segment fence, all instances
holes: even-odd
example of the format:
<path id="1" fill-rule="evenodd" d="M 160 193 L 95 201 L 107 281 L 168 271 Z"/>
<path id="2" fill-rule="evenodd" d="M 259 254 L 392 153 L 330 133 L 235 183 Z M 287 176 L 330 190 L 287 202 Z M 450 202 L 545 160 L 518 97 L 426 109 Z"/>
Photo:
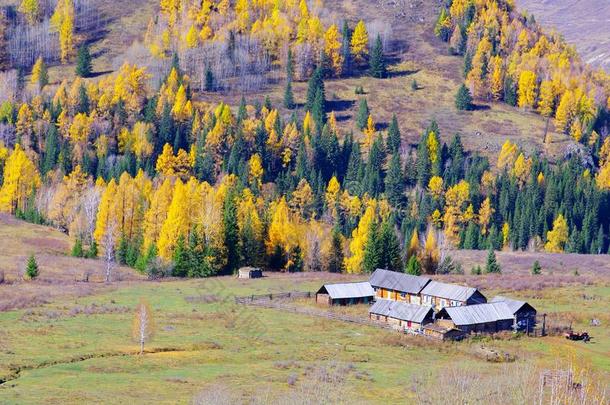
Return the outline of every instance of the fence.
<path id="1" fill-rule="evenodd" d="M 312 292 L 298 292 L 275 293 L 244 296 L 239 297 L 235 296 L 235 302 L 239 304 L 251 304 L 259 302 L 263 302 L 276 300 L 288 300 L 306 298 L 310 298 L 316 295 Z"/>

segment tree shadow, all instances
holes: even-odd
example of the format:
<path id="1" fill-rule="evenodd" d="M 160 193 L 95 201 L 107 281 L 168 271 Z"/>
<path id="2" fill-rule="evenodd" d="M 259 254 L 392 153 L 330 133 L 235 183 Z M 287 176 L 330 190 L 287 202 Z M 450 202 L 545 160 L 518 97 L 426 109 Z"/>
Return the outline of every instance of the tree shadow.
<path id="1" fill-rule="evenodd" d="M 348 121 L 351 117 L 351 115 L 343 115 L 339 114 L 341 115 L 336 115 L 335 118 L 337 122 L 343 122 Z"/>
<path id="2" fill-rule="evenodd" d="M 404 69 L 406 70 L 394 71 L 389 71 L 387 77 L 388 78 L 393 78 L 409 76 L 413 75 L 419 72 L 420 70 L 421 69 L 416 69 L 412 70 Z"/>
<path id="3" fill-rule="evenodd" d="M 347 110 L 351 108 L 355 105 L 355 100 L 331 100 L 326 102 L 326 110 L 328 111 L 332 111 L 339 112 Z"/>
<path id="4" fill-rule="evenodd" d="M 91 78 L 94 78 L 108 74 L 113 73 L 113 70 L 104 70 L 106 71 L 91 72 L 91 74 L 87 77 Z"/>
<path id="5" fill-rule="evenodd" d="M 471 111 L 484 111 L 489 110 L 492 108 L 488 105 L 482 104 L 472 104 L 470 110 Z"/>

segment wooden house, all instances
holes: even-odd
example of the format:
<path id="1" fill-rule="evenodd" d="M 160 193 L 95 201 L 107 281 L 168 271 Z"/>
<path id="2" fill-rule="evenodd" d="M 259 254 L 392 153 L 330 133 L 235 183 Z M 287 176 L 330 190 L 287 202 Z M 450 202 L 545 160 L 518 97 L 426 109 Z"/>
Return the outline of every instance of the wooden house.
<path id="1" fill-rule="evenodd" d="M 513 313 L 508 305 L 504 302 L 489 303 L 463 306 L 446 307 L 440 310 L 436 315 L 437 323 L 443 326 L 448 327 L 452 326 L 466 333 L 492 333 L 507 330 L 513 330 L 514 318 Z"/>
<path id="2" fill-rule="evenodd" d="M 421 291 L 421 301 L 423 305 L 429 305 L 433 307 L 438 311 L 445 307 L 453 307 L 480 304 L 486 303 L 487 299 L 478 289 L 454 284 L 445 283 L 434 281 L 429 281 Z"/>
<path id="3" fill-rule="evenodd" d="M 324 284 L 316 293 L 316 302 L 320 304 L 329 305 L 348 305 L 372 302 L 374 297 L 374 291 L 369 282 L 355 282 L 351 283 Z"/>
<path id="4" fill-rule="evenodd" d="M 238 270 L 238 278 L 244 279 L 257 278 L 261 278 L 262 276 L 262 271 L 260 268 L 250 267 L 243 267 Z"/>
<path id="5" fill-rule="evenodd" d="M 513 328 L 517 331 L 531 332 L 535 328 L 537 311 L 529 303 L 501 296 L 496 296 L 491 301 L 491 303 L 504 302 L 509 308 L 512 314 L 513 314 L 514 322 Z"/>
<path id="6" fill-rule="evenodd" d="M 369 319 L 387 323 L 402 331 L 412 330 L 413 331 L 419 331 L 425 324 L 433 322 L 434 312 L 431 306 L 424 306 L 403 302 L 384 299 L 378 299 L 369 310 Z"/>
<path id="7" fill-rule="evenodd" d="M 383 269 L 376 269 L 372 274 L 370 278 L 370 283 L 375 291 L 375 298 L 386 299 L 403 302 L 422 305 L 420 294 L 422 290 L 431 280 L 430 278 L 405 274 Z"/>
<path id="8" fill-rule="evenodd" d="M 454 327 L 445 327 L 440 324 L 436 323 L 431 323 L 423 326 L 422 331 L 424 335 L 433 338 L 441 340 L 459 340 L 463 339 L 466 335 L 466 333 Z"/>

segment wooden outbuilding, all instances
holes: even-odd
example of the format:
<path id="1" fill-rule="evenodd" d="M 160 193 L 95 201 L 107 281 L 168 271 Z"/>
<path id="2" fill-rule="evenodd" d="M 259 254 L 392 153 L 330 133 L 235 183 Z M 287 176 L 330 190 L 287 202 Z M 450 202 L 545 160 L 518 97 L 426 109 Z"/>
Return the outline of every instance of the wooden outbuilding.
<path id="1" fill-rule="evenodd" d="M 506 330 L 513 330 L 514 316 L 508 305 L 504 302 L 497 302 L 495 303 L 490 303 L 464 306 L 446 307 L 440 310 L 436 316 L 438 323 L 444 326 L 453 326 L 461 330 L 466 333 L 493 333 Z"/>
<path id="2" fill-rule="evenodd" d="M 260 268 L 250 267 L 243 267 L 238 270 L 238 278 L 243 279 L 261 278 L 262 276 L 262 271 Z"/>
<path id="3" fill-rule="evenodd" d="M 463 339 L 466 335 L 466 333 L 460 330 L 453 327 L 445 327 L 440 324 L 436 323 L 431 323 L 423 326 L 422 331 L 424 335 L 435 339 L 442 340 L 459 340 Z"/>
<path id="4" fill-rule="evenodd" d="M 478 289 L 454 284 L 445 283 L 434 281 L 430 281 L 421 291 L 422 304 L 431 306 L 438 310 L 447 307 L 453 307 L 471 305 L 482 304 L 487 302 L 486 298 Z"/>
<path id="5" fill-rule="evenodd" d="M 504 302 L 508 307 L 513 315 L 514 321 L 513 329 L 517 331 L 529 332 L 533 331 L 536 325 L 536 320 L 537 310 L 527 302 L 513 299 L 501 296 L 496 296 L 490 301 L 493 303 Z"/>
<path id="6" fill-rule="evenodd" d="M 375 292 L 375 297 L 381 299 L 386 299 L 403 302 L 422 305 L 420 294 L 422 290 L 431 280 L 430 278 L 406 274 L 383 269 L 377 269 L 372 274 L 369 281 Z"/>
<path id="7" fill-rule="evenodd" d="M 316 302 L 320 304 L 329 305 L 349 305 L 372 302 L 374 297 L 374 291 L 369 282 L 355 282 L 351 283 L 345 283 L 325 284 L 316 292 Z"/>
<path id="8" fill-rule="evenodd" d="M 420 331 L 423 325 L 433 322 L 434 312 L 432 307 L 384 299 L 378 299 L 369 310 L 369 318 L 374 321 L 385 322 L 402 331 Z"/>

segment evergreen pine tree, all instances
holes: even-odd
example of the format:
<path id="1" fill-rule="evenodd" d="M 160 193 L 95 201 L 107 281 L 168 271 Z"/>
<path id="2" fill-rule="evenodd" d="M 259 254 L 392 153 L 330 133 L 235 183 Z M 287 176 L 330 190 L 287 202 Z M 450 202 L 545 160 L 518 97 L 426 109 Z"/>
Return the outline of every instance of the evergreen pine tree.
<path id="1" fill-rule="evenodd" d="M 401 136 L 396 115 L 397 114 L 393 114 L 392 119 L 388 128 L 387 141 L 387 147 L 390 152 L 395 153 L 400 150 L 401 140 Z"/>
<path id="2" fill-rule="evenodd" d="M 416 256 L 417 255 L 413 255 L 409 258 L 405 271 L 408 274 L 416 276 L 420 276 L 422 273 L 421 266 Z"/>
<path id="3" fill-rule="evenodd" d="M 403 192 L 405 188 L 404 179 L 400 161 L 399 153 L 394 153 L 391 158 L 385 180 L 385 193 L 390 203 L 395 207 L 399 207 L 404 200 L 405 197 Z"/>
<path id="4" fill-rule="evenodd" d="M 323 108 L 325 104 L 325 88 L 323 78 L 323 74 L 322 70 L 319 66 L 313 73 L 308 82 L 308 87 L 307 92 L 305 110 L 313 112 L 314 104 L 316 101 L 316 97 L 321 98 Z"/>
<path id="5" fill-rule="evenodd" d="M 284 107 L 288 109 L 292 109 L 295 108 L 295 104 L 294 97 L 292 89 L 292 81 L 288 80 L 286 84 L 286 86 L 284 94 Z"/>
<path id="6" fill-rule="evenodd" d="M 177 240 L 173 255 L 173 264 L 172 275 L 176 277 L 186 277 L 189 271 L 190 263 L 188 248 L 185 245 L 185 240 L 183 235 L 180 235 Z"/>
<path id="7" fill-rule="evenodd" d="M 490 248 L 488 252 L 487 261 L 485 271 L 486 269 L 486 273 L 501 273 L 501 268 L 497 262 L 495 253 L 493 249 L 494 248 Z"/>
<path id="8" fill-rule="evenodd" d="M 369 234 L 366 242 L 363 261 L 362 265 L 365 273 L 371 273 L 375 270 L 380 267 L 381 257 L 381 250 L 379 233 L 378 226 L 375 222 L 372 222 L 369 229 Z"/>
<path id="9" fill-rule="evenodd" d="M 480 232 L 478 228 L 474 222 L 469 222 L 463 240 L 463 249 L 478 249 L 479 245 L 478 237 Z"/>
<path id="10" fill-rule="evenodd" d="M 383 46 L 380 35 L 378 34 L 371 54 L 369 71 L 371 76 L 378 78 L 385 78 L 387 75 L 387 69 L 383 53 Z"/>
<path id="11" fill-rule="evenodd" d="M 504 100 L 508 105 L 515 106 L 517 105 L 517 93 L 515 85 L 513 81 L 510 77 L 507 77 L 504 84 Z"/>
<path id="12" fill-rule="evenodd" d="M 402 271 L 403 265 L 401 255 L 400 245 L 394 229 L 393 221 L 388 220 L 383 223 L 379 237 L 379 255 L 380 259 L 377 267 L 379 267 L 395 271 Z"/>
<path id="13" fill-rule="evenodd" d="M 97 258 L 98 254 L 98 247 L 97 242 L 94 238 L 91 243 L 88 251 L 86 255 L 89 258 L 93 259 Z"/>
<path id="14" fill-rule="evenodd" d="M 205 72 L 205 82 L 204 87 L 205 91 L 206 91 L 210 92 L 215 90 L 215 79 L 212 71 L 209 66 L 207 66 Z"/>
<path id="15" fill-rule="evenodd" d="M 39 268 L 36 260 L 34 254 L 30 255 L 27 264 L 25 274 L 28 278 L 32 280 L 36 278 L 39 274 Z"/>
<path id="16" fill-rule="evenodd" d="M 342 273 L 344 270 L 344 258 L 342 242 L 341 234 L 338 228 L 334 227 L 332 234 L 331 245 L 331 249 L 329 258 L 328 263 L 328 271 L 332 273 Z"/>
<path id="17" fill-rule="evenodd" d="M 348 24 L 344 19 L 342 29 L 342 44 L 341 51 L 343 59 L 343 63 L 342 72 L 343 75 L 348 76 L 351 74 L 352 60 L 352 56 L 350 50 L 351 33 Z"/>
<path id="18" fill-rule="evenodd" d="M 456 94 L 455 101 L 455 105 L 458 110 L 471 110 L 473 106 L 472 105 L 472 97 L 468 88 L 463 84 L 459 88 Z"/>
<path id="19" fill-rule="evenodd" d="M 84 84 L 81 84 L 80 88 L 79 89 L 78 108 L 78 112 L 81 113 L 89 114 L 90 110 L 90 102 L 87 90 Z"/>
<path id="20" fill-rule="evenodd" d="M 361 130 L 367 126 L 367 121 L 370 113 L 368 105 L 366 98 L 361 98 L 359 104 L 359 106 L 357 116 L 357 123 L 358 129 L 362 129 Z"/>
<path id="21" fill-rule="evenodd" d="M 92 72 L 92 59 L 90 53 L 89 47 L 87 44 L 83 44 L 79 49 L 77 55 L 77 59 L 75 72 L 77 76 L 85 78 L 90 76 Z"/>
<path id="22" fill-rule="evenodd" d="M 117 261 L 122 265 L 126 265 L 127 263 L 128 250 L 129 246 L 128 241 L 125 237 L 124 234 L 120 239 L 118 248 L 116 254 Z"/>
<path id="23" fill-rule="evenodd" d="M 59 141 L 58 136 L 57 129 L 56 125 L 50 125 L 47 134 L 45 141 L 45 146 L 41 169 L 43 175 L 47 173 L 52 170 L 55 166 L 57 162 L 59 153 Z"/>
<path id="24" fill-rule="evenodd" d="M 71 254 L 74 257 L 84 257 L 84 254 L 82 242 L 81 238 L 77 238 L 74 244 L 72 249 Z"/>

